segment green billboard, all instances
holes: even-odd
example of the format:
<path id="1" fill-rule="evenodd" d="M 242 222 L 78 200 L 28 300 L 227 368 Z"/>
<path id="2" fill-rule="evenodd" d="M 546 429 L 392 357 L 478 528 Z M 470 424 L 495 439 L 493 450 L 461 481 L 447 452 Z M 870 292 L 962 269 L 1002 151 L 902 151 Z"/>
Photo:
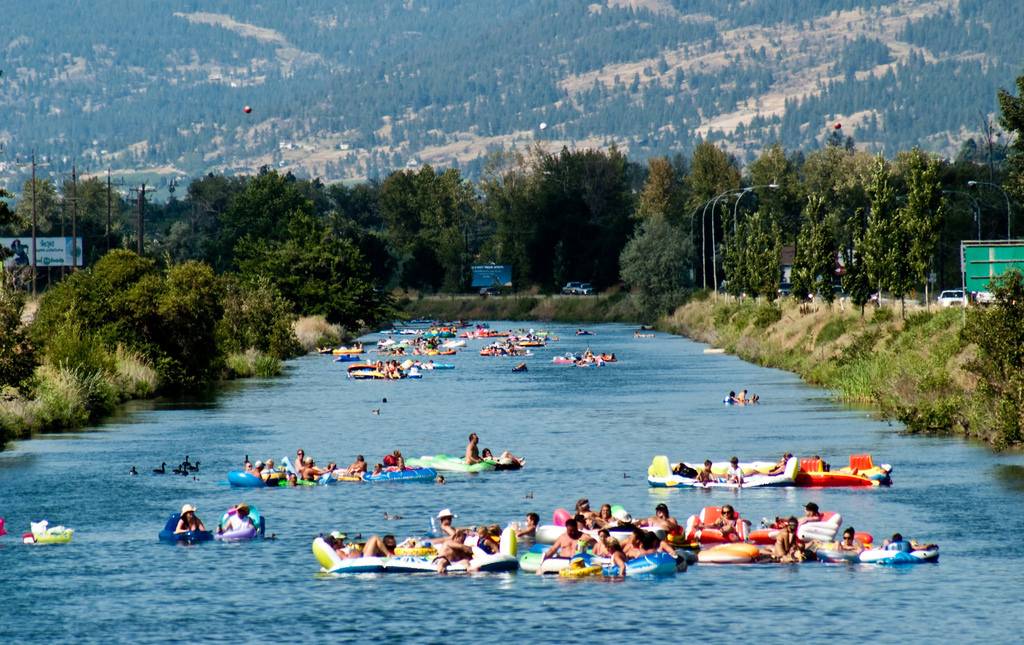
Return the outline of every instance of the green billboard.
<path id="1" fill-rule="evenodd" d="M 1024 271 L 1024 240 L 1004 240 L 1000 241 L 962 241 L 961 246 L 961 257 L 965 291 L 975 293 L 989 290 L 987 286 L 989 282 L 1014 268 Z"/>

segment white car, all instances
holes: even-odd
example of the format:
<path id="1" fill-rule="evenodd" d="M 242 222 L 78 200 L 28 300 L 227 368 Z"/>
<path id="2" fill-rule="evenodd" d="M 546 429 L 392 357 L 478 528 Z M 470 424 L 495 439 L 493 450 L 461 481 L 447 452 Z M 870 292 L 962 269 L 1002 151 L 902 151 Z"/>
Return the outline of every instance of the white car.
<path id="1" fill-rule="evenodd" d="M 959 289 L 942 291 L 937 298 L 938 305 L 942 307 L 948 307 L 953 305 L 962 306 L 960 307 L 966 306 L 967 300 L 964 291 Z"/>
<path id="2" fill-rule="evenodd" d="M 975 302 L 980 305 L 985 305 L 992 304 L 996 302 L 996 297 L 992 292 L 986 291 L 980 291 L 975 294 Z"/>

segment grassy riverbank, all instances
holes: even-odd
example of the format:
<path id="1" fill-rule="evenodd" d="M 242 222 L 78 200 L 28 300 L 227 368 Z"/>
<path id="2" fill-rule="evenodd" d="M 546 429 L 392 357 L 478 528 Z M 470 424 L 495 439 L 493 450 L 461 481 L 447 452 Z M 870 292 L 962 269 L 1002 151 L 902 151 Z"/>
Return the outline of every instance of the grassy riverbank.
<path id="1" fill-rule="evenodd" d="M 791 297 L 775 305 L 712 298 L 709 293 L 701 293 L 671 316 L 658 320 L 656 328 L 725 349 L 751 363 L 793 371 L 806 381 L 832 391 L 838 400 L 864 403 L 877 408 L 881 416 L 901 421 L 912 433 L 952 433 L 980 439 L 1001 449 L 1020 443 L 1015 432 L 997 430 L 996 414 L 997 404 L 966 365 L 976 356 L 976 348 L 962 339 L 963 311 L 957 308 L 927 310 L 911 303 L 902 319 L 898 307 L 860 309 L 820 306 L 801 309 Z M 621 292 L 590 297 L 561 296 L 437 297 L 405 298 L 399 305 L 411 317 L 477 320 L 527 320 L 573 322 L 635 322 L 640 318 L 636 304 L 627 294 Z"/>
<path id="2" fill-rule="evenodd" d="M 884 417 L 894 418 L 905 424 L 909 432 L 952 433 L 978 438 L 1003 448 L 1016 440 L 993 431 L 994 403 L 979 390 L 977 377 L 964 366 L 974 357 L 976 349 L 962 338 L 963 312 L 959 308 L 938 309 L 910 308 L 902 319 L 897 308 L 868 308 L 862 315 L 859 309 L 821 306 L 802 311 L 790 297 L 777 306 L 718 301 L 706 297 L 693 300 L 659 325 L 665 330 L 722 348 L 752 363 L 793 371 L 807 382 L 832 390 L 838 400 L 865 403 L 877 408 Z"/>

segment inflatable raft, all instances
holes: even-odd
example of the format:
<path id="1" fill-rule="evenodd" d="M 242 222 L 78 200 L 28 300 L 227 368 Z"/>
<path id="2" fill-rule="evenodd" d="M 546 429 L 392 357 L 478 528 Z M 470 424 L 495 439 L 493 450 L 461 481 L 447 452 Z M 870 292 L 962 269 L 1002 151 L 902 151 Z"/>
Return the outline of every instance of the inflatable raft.
<path id="1" fill-rule="evenodd" d="M 848 472 L 833 471 L 824 471 L 821 459 L 801 459 L 800 467 L 795 476 L 795 485 L 801 487 L 865 487 L 878 486 L 882 483 L 877 480 L 873 480 L 866 477 Z"/>
<path id="2" fill-rule="evenodd" d="M 258 487 L 265 487 L 269 484 L 259 476 L 240 470 L 228 472 L 228 481 L 230 485 L 237 487 L 245 487 L 249 488 Z M 278 483 L 275 480 L 274 484 Z"/>
<path id="3" fill-rule="evenodd" d="M 230 508 L 223 514 L 218 524 L 218 532 L 214 535 L 214 539 L 228 541 L 235 541 L 257 539 L 264 537 L 265 533 L 265 519 L 259 513 L 255 506 L 249 505 L 249 517 L 252 521 L 252 525 L 244 526 L 240 529 L 228 530 L 221 530 L 236 513 L 236 508 Z"/>
<path id="4" fill-rule="evenodd" d="M 721 507 L 709 506 L 703 508 L 699 514 L 690 516 L 685 525 L 684 535 L 687 540 L 695 541 L 702 544 L 717 543 L 744 542 L 747 538 L 750 522 L 741 518 L 738 512 L 734 513 L 737 532 L 726 535 L 718 528 L 697 528 L 703 525 L 711 525 L 722 519 Z"/>
<path id="5" fill-rule="evenodd" d="M 829 511 L 821 513 L 823 520 L 814 522 L 806 522 L 800 525 L 797 530 L 797 537 L 804 541 L 833 542 L 842 522 L 842 516 L 838 513 Z M 764 527 L 749 532 L 748 538 L 752 543 L 768 545 L 774 544 L 779 528 L 775 527 Z"/>
<path id="6" fill-rule="evenodd" d="M 819 560 L 826 562 L 842 562 L 895 565 L 908 564 L 918 564 L 928 562 L 937 562 L 939 557 L 939 547 L 933 544 L 921 545 L 911 542 L 904 542 L 888 545 L 883 548 L 876 548 L 866 549 L 858 553 L 854 551 L 846 551 L 839 549 L 837 544 L 826 545 L 816 550 L 815 554 Z"/>
<path id="7" fill-rule="evenodd" d="M 465 460 L 447 455 L 428 455 L 407 460 L 407 465 L 414 467 L 432 468 L 437 471 L 446 472 L 478 472 L 494 470 L 497 468 L 497 462 L 492 460 L 484 460 L 475 464 L 466 464 Z"/>
<path id="8" fill-rule="evenodd" d="M 158 536 L 160 540 L 171 543 L 178 543 L 191 544 L 213 540 L 214 536 L 212 532 L 208 531 L 193 531 L 178 533 L 174 532 L 181 515 L 180 513 L 173 513 L 163 529 Z"/>
<path id="9" fill-rule="evenodd" d="M 402 471 L 394 470 L 386 470 L 377 474 L 367 473 L 362 476 L 363 480 L 369 482 L 410 481 L 434 481 L 437 476 L 437 471 L 432 468 L 415 467 L 417 468 L 408 468 Z"/>
<path id="10" fill-rule="evenodd" d="M 700 482 L 695 478 L 673 474 L 673 467 L 666 456 L 655 456 L 648 470 L 648 484 L 652 487 L 671 487 L 684 486 L 704 488 L 750 488 L 772 486 L 794 486 L 800 462 L 794 457 L 787 461 L 785 469 L 781 474 L 773 475 L 763 474 L 774 466 L 775 462 L 758 461 L 738 463 L 745 474 L 742 484 L 725 481 L 725 474 L 729 462 L 719 462 L 712 465 L 712 479 L 707 482 Z M 683 463 L 694 470 L 699 470 L 702 466 Z"/>
<path id="11" fill-rule="evenodd" d="M 397 548 L 395 557 L 371 557 L 341 558 L 322 538 L 317 537 L 313 543 L 313 552 L 321 566 L 321 572 L 329 573 L 437 573 L 436 552 L 425 555 L 412 555 L 400 554 L 403 548 Z M 446 568 L 447 573 L 462 572 L 479 572 L 490 573 L 515 571 L 520 566 L 516 557 L 517 546 L 514 529 L 507 527 L 502 533 L 497 553 L 490 553 L 477 546 L 473 546 L 473 557 L 469 560 L 463 560 L 452 563 Z M 423 547 L 432 551 L 433 547 Z"/>
<path id="12" fill-rule="evenodd" d="M 697 559 L 698 563 L 728 564 L 751 563 L 757 561 L 760 551 L 756 545 L 747 543 L 732 543 L 730 544 L 719 544 L 697 552 Z"/>
<path id="13" fill-rule="evenodd" d="M 74 530 L 63 526 L 48 527 L 48 521 L 44 519 L 39 522 L 30 522 L 31 531 L 23 535 L 23 543 L 30 544 L 63 543 L 69 542 L 73 536 Z"/>

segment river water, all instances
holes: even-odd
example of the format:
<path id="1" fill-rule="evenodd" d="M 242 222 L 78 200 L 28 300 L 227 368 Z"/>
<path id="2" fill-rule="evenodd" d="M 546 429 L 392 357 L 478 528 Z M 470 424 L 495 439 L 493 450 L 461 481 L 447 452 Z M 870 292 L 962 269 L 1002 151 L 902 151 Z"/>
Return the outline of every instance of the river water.
<path id="1" fill-rule="evenodd" d="M 919 437 L 828 400 L 828 393 L 805 385 L 790 373 L 753 366 L 730 356 L 702 354 L 704 346 L 664 334 L 638 340 L 627 325 L 595 325 L 593 336 L 574 336 L 576 327 L 551 325 L 561 339 L 526 359 L 480 357 L 478 340 L 458 356 L 441 358 L 457 367 L 394 383 L 347 380 L 344 364 L 316 354 L 291 361 L 283 378 L 231 383 L 206 400 L 134 402 L 113 420 L 83 432 L 19 442 L 0 455 L 0 511 L 11 534 L 0 538 L 0 643 L 103 642 L 155 643 L 248 640 L 319 642 L 386 641 L 444 643 L 467 639 L 534 641 L 629 638 L 637 641 L 754 638 L 771 642 L 793 639 L 980 642 L 1020 638 L 1024 458 L 1018 453 L 993 454 L 987 447 L 952 438 Z M 570 581 L 526 574 L 323 576 L 311 552 L 311 539 L 335 529 L 352 534 L 423 534 L 430 516 L 449 506 L 459 515 L 456 524 L 507 523 L 535 510 L 546 524 L 558 507 L 571 509 L 579 497 L 625 506 L 634 516 L 653 515 L 654 505 L 664 501 L 680 522 L 706 505 L 734 504 L 746 519 L 796 514 L 811 500 L 880 540 L 894 532 L 942 546 L 940 563 L 903 567 L 822 564 L 694 565 L 685 573 L 660 579 Z M 316 488 L 239 490 L 221 483 L 245 459 L 293 457 L 299 447 L 319 462 L 348 463 L 359 453 L 373 462 L 397 447 L 406 455 L 460 453 L 474 430 L 482 446 L 527 457 L 524 471 L 448 476 L 448 484 L 350 484 Z M 854 452 L 894 465 L 893 487 L 867 490 L 774 488 L 737 491 L 649 489 L 644 478 L 652 456 L 665 453 L 673 461 L 777 459 L 785 450 L 843 465 Z M 227 507 L 244 501 L 256 505 L 276 539 L 242 544 L 166 545 L 156 539 L 168 516 L 187 502 L 195 505 L 209 528 Z M 77 529 L 69 545 L 21 545 L 30 522 L 44 519 Z M 596 369 L 551 364 L 551 356 L 586 348 L 617 354 L 620 362 Z M 745 387 L 762 398 L 757 406 L 723 406 L 722 395 Z M 201 467 L 194 477 L 151 473 L 163 461 L 169 470 L 187 456 Z M 494 329 L 521 328 L 520 323 L 492 323 Z M 510 371 L 524 359 L 529 372 Z"/>

